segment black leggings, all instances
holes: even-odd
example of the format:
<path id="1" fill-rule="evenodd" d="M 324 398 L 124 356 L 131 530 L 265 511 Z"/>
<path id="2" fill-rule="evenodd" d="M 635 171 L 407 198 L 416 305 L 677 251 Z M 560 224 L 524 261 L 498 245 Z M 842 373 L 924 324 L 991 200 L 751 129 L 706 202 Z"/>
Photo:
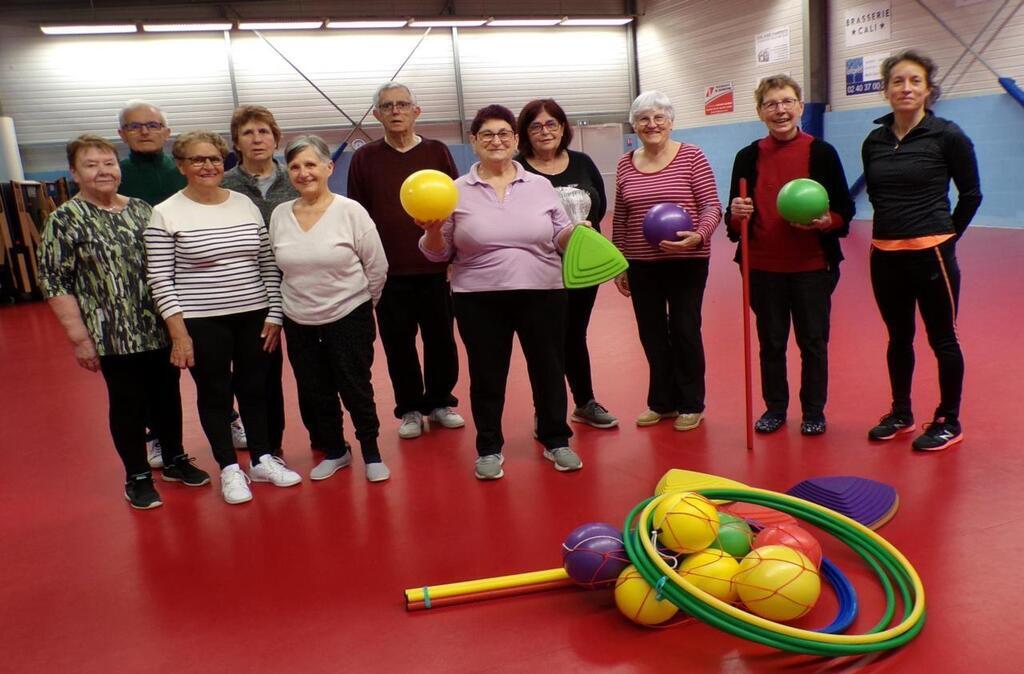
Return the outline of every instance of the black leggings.
<path id="1" fill-rule="evenodd" d="M 883 251 L 872 247 L 870 261 L 871 279 L 876 301 L 889 333 L 887 360 L 893 399 L 892 408 L 895 413 L 912 414 L 911 389 L 915 360 L 913 344 L 915 332 L 915 307 L 919 308 L 931 347 L 937 358 L 941 399 L 934 415 L 950 421 L 958 420 L 961 400 L 964 371 L 964 361 L 957 334 L 956 325 L 960 286 L 960 273 L 955 254 L 955 242 L 951 239 L 937 247 L 911 251 Z"/>
<path id="2" fill-rule="evenodd" d="M 100 367 L 108 390 L 109 406 L 109 425 L 115 447 L 124 465 L 127 477 L 149 473 L 145 447 L 147 423 L 160 438 L 164 465 L 170 467 L 176 457 L 182 454 L 182 414 L 179 384 L 180 371 L 170 363 L 170 350 L 166 348 L 127 355 L 105 355 L 100 358 Z"/>
<path id="3" fill-rule="evenodd" d="M 590 358 L 587 342 L 587 330 L 598 292 L 598 285 L 586 288 L 567 290 L 568 300 L 566 318 L 566 344 L 565 365 L 566 375 L 575 405 L 579 408 L 595 398 L 592 379 Z"/>
<path id="4" fill-rule="evenodd" d="M 201 425 L 209 441 L 215 458 L 221 469 L 237 463 L 230 427 L 232 392 L 238 397 L 239 410 L 246 432 L 252 463 L 256 466 L 262 456 L 269 453 L 266 394 L 269 356 L 263 348 L 262 332 L 267 310 L 256 311 L 212 317 L 184 319 L 193 342 L 196 365 L 191 369 L 197 386 L 197 403 Z"/>

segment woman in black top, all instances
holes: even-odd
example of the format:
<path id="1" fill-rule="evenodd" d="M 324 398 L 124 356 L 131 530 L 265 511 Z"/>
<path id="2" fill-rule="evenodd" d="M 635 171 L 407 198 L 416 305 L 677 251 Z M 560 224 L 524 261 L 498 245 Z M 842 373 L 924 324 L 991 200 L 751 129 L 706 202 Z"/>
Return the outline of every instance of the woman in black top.
<path id="1" fill-rule="evenodd" d="M 574 223 L 585 222 L 598 229 L 608 207 L 602 177 L 589 155 L 567 149 L 574 134 L 563 109 L 552 99 L 536 99 L 526 104 L 518 116 L 519 160 L 525 170 L 547 177 L 558 192 L 564 208 Z M 571 420 L 600 428 L 616 427 L 619 421 L 596 401 L 593 390 L 590 361 L 586 338 L 589 321 L 596 299 L 598 286 L 569 290 L 566 326 L 566 376 L 576 404 Z"/>
<path id="2" fill-rule="evenodd" d="M 889 333 L 887 359 L 893 400 L 891 409 L 868 434 L 871 440 L 887 440 L 915 429 L 910 398 L 914 361 L 915 306 L 919 307 L 931 346 L 938 361 L 941 400 L 932 421 L 913 443 L 914 450 L 939 451 L 963 440 L 959 417 L 964 365 L 956 330 L 960 277 L 954 248 L 982 202 L 978 173 L 972 142 L 955 123 L 934 116 L 929 107 L 938 95 L 934 61 L 914 51 L 905 51 L 882 62 L 883 92 L 893 112 L 874 121 L 882 125 L 870 133 L 863 144 L 862 153 L 868 195 L 875 211 L 871 255 L 871 278 L 876 301 Z M 951 178 L 960 194 L 951 213 L 948 191 Z"/>

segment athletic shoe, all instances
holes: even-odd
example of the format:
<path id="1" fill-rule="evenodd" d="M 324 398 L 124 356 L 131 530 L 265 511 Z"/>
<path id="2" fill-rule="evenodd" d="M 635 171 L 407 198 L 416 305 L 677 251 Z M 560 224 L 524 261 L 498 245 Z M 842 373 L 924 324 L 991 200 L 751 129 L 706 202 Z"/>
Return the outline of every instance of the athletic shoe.
<path id="1" fill-rule="evenodd" d="M 868 431 L 868 436 L 869 440 L 882 441 L 890 440 L 897 435 L 913 432 L 915 425 L 912 415 L 892 412 L 890 412 L 882 417 L 877 425 Z"/>
<path id="2" fill-rule="evenodd" d="M 289 469 L 281 459 L 266 454 L 260 457 L 259 465 L 250 466 L 249 476 L 253 482 L 269 482 L 279 487 L 289 487 L 301 483 L 301 475 Z"/>
<path id="3" fill-rule="evenodd" d="M 388 480 L 390 477 L 390 472 L 386 465 L 381 461 L 366 464 L 365 469 L 366 479 L 370 482 L 380 482 Z"/>
<path id="4" fill-rule="evenodd" d="M 478 480 L 496 480 L 502 478 L 504 474 L 502 466 L 504 462 L 504 456 L 501 453 L 482 456 L 477 458 L 475 464 L 475 475 Z"/>
<path id="5" fill-rule="evenodd" d="M 162 450 L 160 442 L 158 438 L 154 438 L 146 442 L 147 452 L 147 460 L 150 468 L 157 469 L 162 469 L 164 465 L 162 457 Z"/>
<path id="6" fill-rule="evenodd" d="M 347 451 L 342 457 L 335 459 L 324 459 L 315 467 L 311 470 L 310 477 L 311 480 L 324 480 L 334 475 L 337 471 L 350 465 L 352 460 L 351 452 Z"/>
<path id="7" fill-rule="evenodd" d="M 247 502 L 252 500 L 252 494 L 249 485 L 250 479 L 241 469 L 237 464 L 233 464 L 221 470 L 221 478 L 222 493 L 224 500 L 229 504 L 238 504 Z"/>
<path id="8" fill-rule="evenodd" d="M 151 475 L 145 474 L 135 476 L 126 481 L 124 494 L 131 507 L 137 509 L 152 509 L 162 506 L 162 502 L 159 495 L 155 489 Z"/>
<path id="9" fill-rule="evenodd" d="M 571 420 L 578 423 L 584 423 L 597 428 L 605 429 L 614 427 L 618 425 L 618 419 L 610 414 L 606 408 L 595 400 L 592 399 L 582 406 L 575 408 L 571 416 Z"/>
<path id="10" fill-rule="evenodd" d="M 230 424 L 233 447 L 236 449 L 243 449 L 247 448 L 247 438 L 245 430 L 239 415 L 235 412 L 232 412 L 232 419 Z"/>
<path id="11" fill-rule="evenodd" d="M 548 460 L 554 462 L 554 467 L 557 471 L 562 472 L 575 471 L 581 469 L 583 464 L 580 458 L 573 450 L 566 446 L 544 451 L 543 456 Z"/>
<path id="12" fill-rule="evenodd" d="M 803 420 L 800 429 L 801 434 L 807 436 L 814 436 L 824 434 L 826 430 L 826 421 L 823 416 L 822 418 L 811 420 Z"/>
<path id="13" fill-rule="evenodd" d="M 423 415 L 418 411 L 412 411 L 403 415 L 401 423 L 398 430 L 399 437 L 403 439 L 411 439 L 421 436 L 423 429 Z"/>
<path id="14" fill-rule="evenodd" d="M 463 417 L 457 413 L 450 407 L 440 407 L 431 411 L 428 418 L 430 422 L 438 422 L 442 427 L 450 429 L 459 428 L 465 426 L 465 421 Z"/>
<path id="15" fill-rule="evenodd" d="M 962 441 L 963 435 L 961 426 L 957 420 L 949 421 L 942 417 L 937 417 L 934 422 L 924 425 L 924 432 L 913 441 L 912 446 L 914 450 L 923 451 L 939 451 L 947 448 Z"/>
<path id="16" fill-rule="evenodd" d="M 173 464 L 164 468 L 162 472 L 162 480 L 169 482 L 180 482 L 188 486 L 196 487 L 205 485 L 210 482 L 210 477 L 208 473 L 194 466 L 196 459 L 185 454 L 182 454 L 175 458 Z"/>
<path id="17" fill-rule="evenodd" d="M 692 430 L 698 427 L 704 418 L 704 414 L 700 411 L 695 413 L 684 413 L 678 415 L 673 424 L 674 430 L 679 431 L 687 431 Z"/>
<path id="18" fill-rule="evenodd" d="M 636 425 L 642 427 L 656 424 L 665 419 L 675 418 L 678 416 L 678 412 L 659 413 L 649 409 L 637 417 L 636 421 Z"/>
<path id="19" fill-rule="evenodd" d="M 754 431 L 761 434 L 767 434 L 775 432 L 782 428 L 786 420 L 786 416 L 780 413 L 766 412 L 754 423 Z"/>

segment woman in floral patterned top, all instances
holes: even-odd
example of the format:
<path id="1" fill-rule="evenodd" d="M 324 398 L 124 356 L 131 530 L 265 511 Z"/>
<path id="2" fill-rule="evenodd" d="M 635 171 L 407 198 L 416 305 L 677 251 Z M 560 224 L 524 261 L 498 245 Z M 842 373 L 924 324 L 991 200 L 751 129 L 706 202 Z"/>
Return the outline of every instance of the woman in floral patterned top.
<path id="1" fill-rule="evenodd" d="M 71 341 L 78 364 L 91 372 L 101 371 L 107 386 L 110 407 L 109 422 L 114 444 L 126 469 L 125 497 L 133 508 L 148 509 L 163 505 L 154 487 L 146 455 L 145 436 L 148 408 L 151 416 L 149 420 L 162 442 L 164 466 L 162 479 L 195 487 L 209 483 L 209 478 L 182 449 L 182 416 L 179 386 L 179 370 L 170 363 L 169 339 L 146 282 L 143 234 L 153 209 L 143 201 L 117 195 L 121 177 L 116 148 L 103 138 L 86 133 L 67 145 L 68 166 L 81 192 L 60 207 L 47 219 L 38 253 L 40 286 Z"/>

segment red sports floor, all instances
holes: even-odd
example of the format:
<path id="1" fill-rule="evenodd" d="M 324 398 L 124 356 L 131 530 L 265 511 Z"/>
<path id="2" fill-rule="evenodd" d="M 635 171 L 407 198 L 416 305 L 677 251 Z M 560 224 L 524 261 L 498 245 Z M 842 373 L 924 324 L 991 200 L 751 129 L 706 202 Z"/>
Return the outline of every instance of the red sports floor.
<path id="1" fill-rule="evenodd" d="M 513 365 L 506 417 L 506 478 L 490 484 L 473 479 L 473 429 L 434 431 L 417 440 L 399 442 L 390 417 L 391 393 L 380 351 L 374 377 L 384 429 L 381 450 L 394 475 L 389 483 L 369 485 L 359 464 L 329 480 L 286 489 L 254 484 L 254 502 L 228 507 L 215 484 L 197 490 L 157 481 L 165 506 L 153 511 L 132 511 L 121 496 L 121 467 L 108 437 L 102 378 L 77 368 L 58 323 L 43 304 L 0 308 L 0 672 L 224 671 L 309 672 L 480 672 L 829 671 L 862 668 L 898 672 L 1019 671 L 1021 591 L 1018 565 L 1024 552 L 1024 463 L 1019 443 L 1024 366 L 1020 293 L 1024 288 L 1024 231 L 973 228 L 959 247 L 964 279 L 960 328 L 967 359 L 963 444 L 941 454 L 914 455 L 907 438 L 872 446 L 864 433 L 888 407 L 883 331 L 866 277 L 867 227 L 861 223 L 844 247 L 848 258 L 834 302 L 829 430 L 822 438 L 800 437 L 795 407 L 787 428 L 744 449 L 739 280 L 728 244 L 719 232 L 704 311 L 708 374 L 708 419 L 696 432 L 676 433 L 668 423 L 640 430 L 631 421 L 645 406 L 646 370 L 628 301 L 603 286 L 590 332 L 597 395 L 624 423 L 612 432 L 575 426 L 574 446 L 587 464 L 579 474 L 556 474 L 532 438 L 530 390 L 521 360 Z M 833 661 L 783 654 L 691 621 L 670 629 L 641 629 L 617 614 L 610 592 L 569 589 L 411 614 L 404 611 L 403 588 L 557 567 L 565 533 L 586 520 L 620 523 L 631 507 L 650 494 L 665 470 L 676 467 L 718 474 L 780 491 L 812 475 L 858 475 L 895 484 L 903 507 L 881 532 L 914 562 L 927 588 L 928 622 L 918 639 L 890 655 Z M 862 603 L 855 631 L 872 627 L 881 615 L 882 593 L 861 560 L 832 540 L 824 540 L 825 552 L 854 580 Z M 314 464 L 295 407 L 293 380 L 285 374 L 290 413 L 284 453 L 304 476 Z M 919 340 L 915 413 L 926 421 L 937 399 L 934 361 L 922 336 Z M 187 448 L 208 471 L 215 466 L 196 419 L 192 380 L 183 380 Z M 836 604 L 827 590 L 806 624 L 814 628 L 830 621 Z M 468 418 L 467 381 L 456 390 Z M 791 358 L 791 383 L 797 381 L 798 358 Z"/>

